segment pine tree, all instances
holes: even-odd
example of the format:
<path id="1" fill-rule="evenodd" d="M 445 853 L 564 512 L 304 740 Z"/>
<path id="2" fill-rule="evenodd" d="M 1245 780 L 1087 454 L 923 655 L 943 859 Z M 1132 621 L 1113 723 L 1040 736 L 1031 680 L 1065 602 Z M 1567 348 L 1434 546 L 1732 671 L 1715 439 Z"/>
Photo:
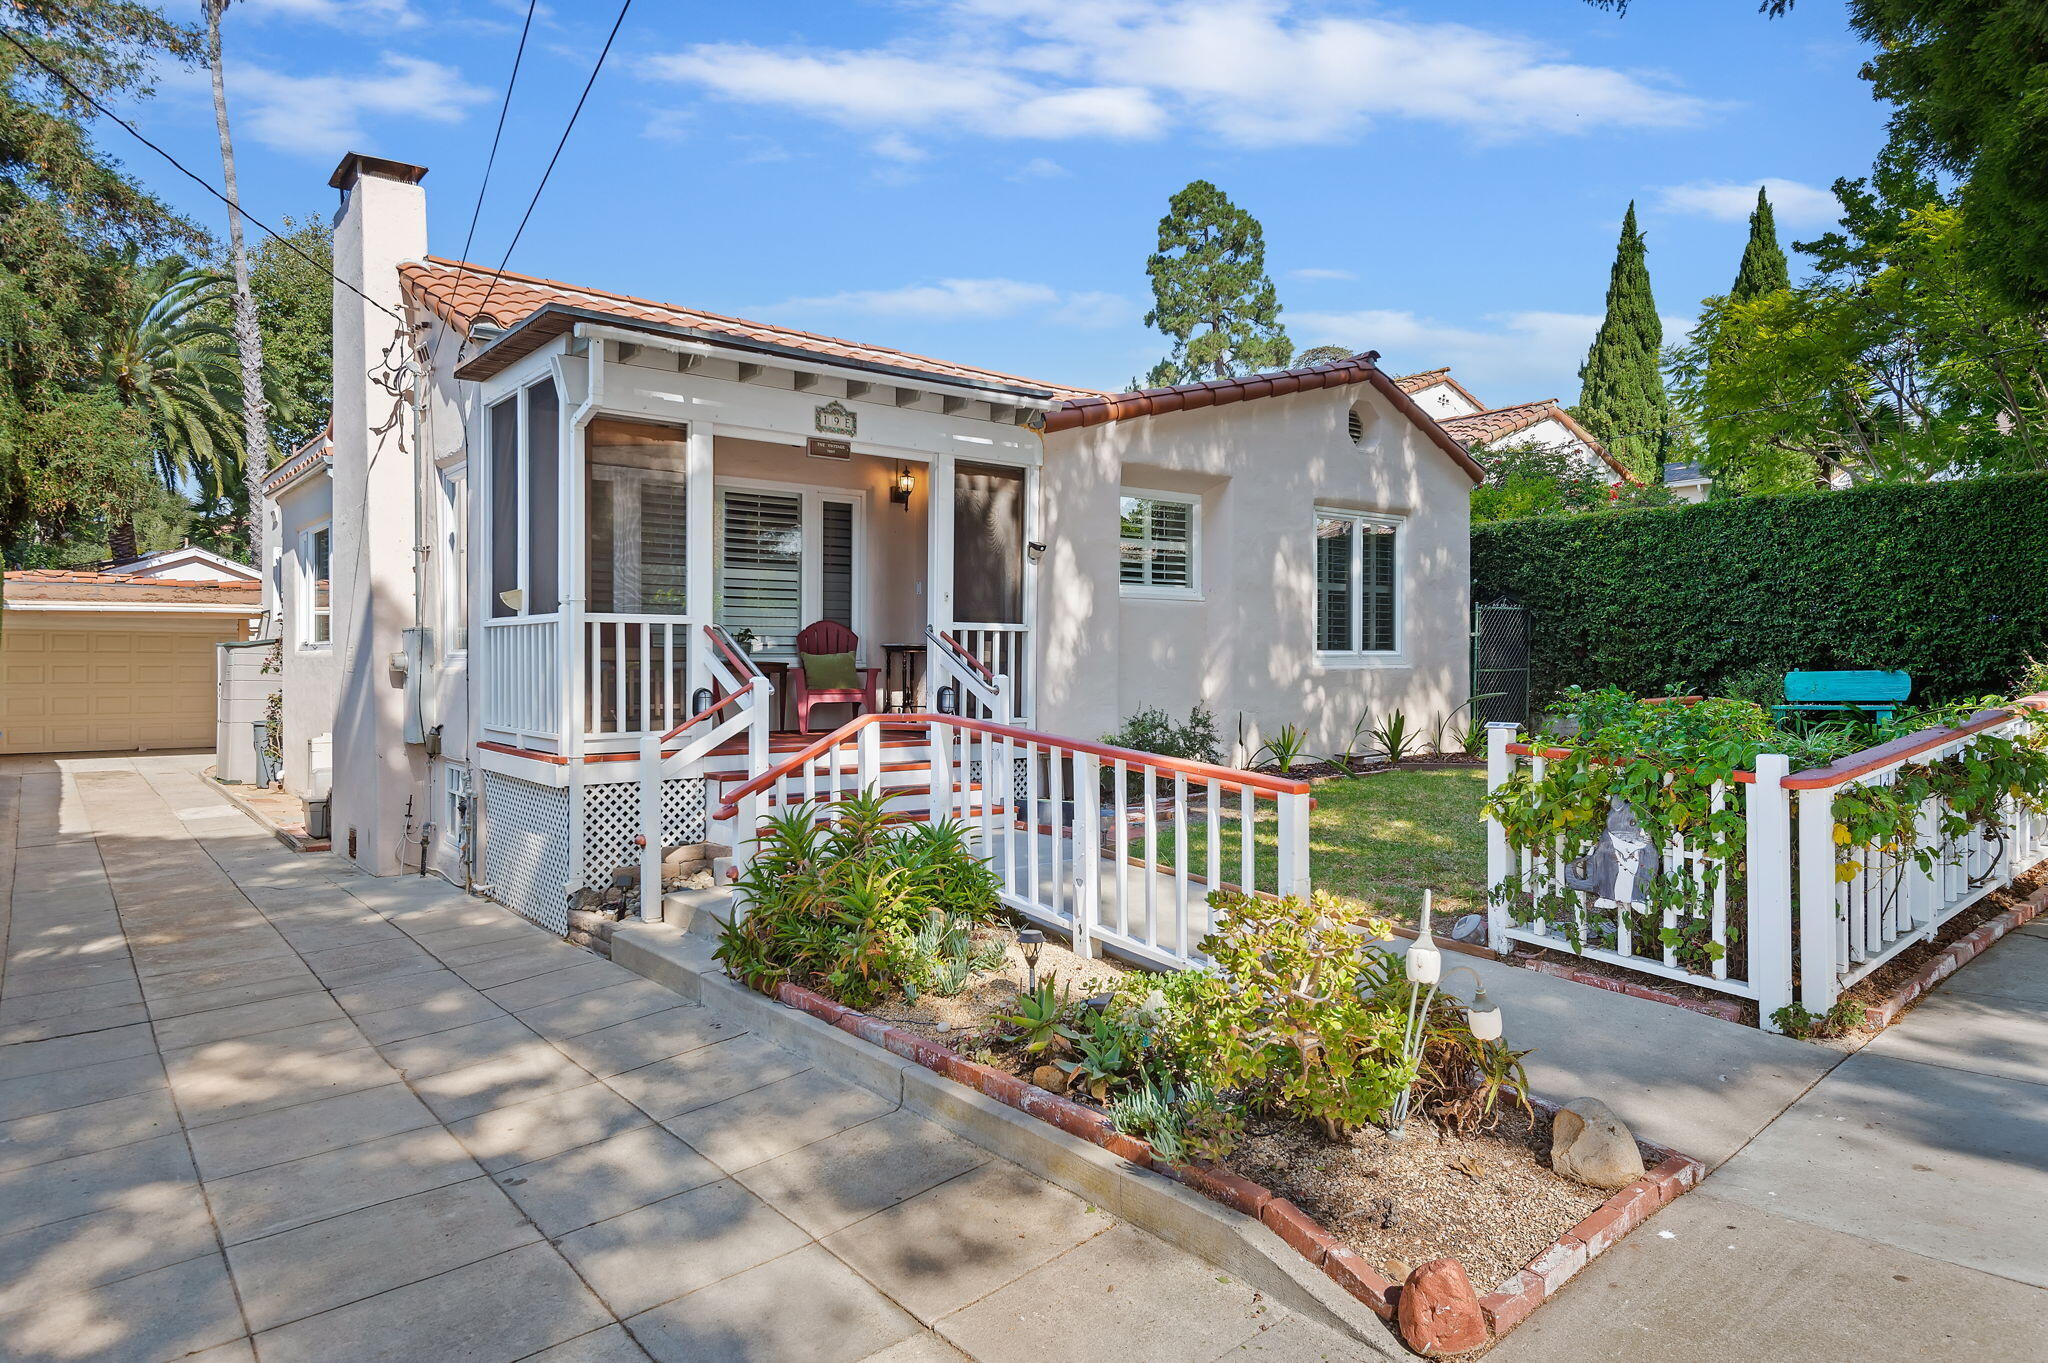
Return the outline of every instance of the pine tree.
<path id="1" fill-rule="evenodd" d="M 1146 262 L 1155 300 L 1144 321 L 1173 340 L 1171 355 L 1152 370 L 1147 382 L 1155 386 L 1238 375 L 1287 365 L 1293 347 L 1280 321 L 1276 289 L 1265 270 L 1263 229 L 1255 217 L 1235 205 L 1214 184 L 1198 179 L 1171 197 L 1168 214 L 1159 221 L 1158 249 Z"/>
<path id="2" fill-rule="evenodd" d="M 1732 302 L 1741 302 L 1790 287 L 1789 266 L 1777 237 L 1773 212 L 1764 189 L 1760 186 L 1756 206 L 1750 217 L 1750 235 L 1742 256 L 1737 276 L 1728 296 Z"/>
<path id="3" fill-rule="evenodd" d="M 1670 405 L 1660 366 L 1662 332 L 1646 262 L 1646 248 L 1632 201 L 1625 216 L 1606 298 L 1606 314 L 1579 372 L 1582 384 L 1579 402 L 1571 411 L 1635 477 L 1647 483 L 1659 481 L 1669 438 Z"/>

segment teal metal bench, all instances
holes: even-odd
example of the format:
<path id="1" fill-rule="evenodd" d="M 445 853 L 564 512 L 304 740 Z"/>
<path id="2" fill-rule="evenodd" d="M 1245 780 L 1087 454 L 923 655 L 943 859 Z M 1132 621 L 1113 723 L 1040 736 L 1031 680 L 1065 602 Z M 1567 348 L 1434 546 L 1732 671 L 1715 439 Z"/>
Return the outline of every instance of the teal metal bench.
<path id="1" fill-rule="evenodd" d="M 1853 709 L 1871 712 L 1880 723 L 1889 720 L 1895 708 L 1910 697 L 1912 682 L 1910 675 L 1902 671 L 1794 671 L 1787 674 L 1784 683 L 1785 704 L 1772 706 L 1773 714 Z"/>

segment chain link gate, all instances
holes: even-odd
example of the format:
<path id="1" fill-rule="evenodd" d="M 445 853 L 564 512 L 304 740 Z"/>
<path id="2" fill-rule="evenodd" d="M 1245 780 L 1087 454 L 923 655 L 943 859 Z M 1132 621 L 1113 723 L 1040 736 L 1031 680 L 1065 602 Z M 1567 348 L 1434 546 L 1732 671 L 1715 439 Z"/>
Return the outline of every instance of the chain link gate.
<path id="1" fill-rule="evenodd" d="M 1484 697 L 1473 706 L 1479 722 L 1512 722 L 1525 725 L 1529 716 L 1530 662 L 1529 620 L 1526 606 L 1505 596 L 1473 608 L 1471 685 L 1475 697 Z"/>

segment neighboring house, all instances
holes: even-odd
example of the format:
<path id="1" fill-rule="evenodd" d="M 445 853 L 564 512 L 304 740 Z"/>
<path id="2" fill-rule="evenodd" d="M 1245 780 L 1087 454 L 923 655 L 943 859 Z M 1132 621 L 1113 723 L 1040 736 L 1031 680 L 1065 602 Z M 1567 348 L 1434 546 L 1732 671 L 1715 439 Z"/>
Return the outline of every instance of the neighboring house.
<path id="1" fill-rule="evenodd" d="M 12 570 L 4 573 L 5 613 L 0 632 L 0 754 L 207 748 L 216 742 L 216 644 L 248 639 L 261 610 L 261 586 L 255 570 L 199 549 L 164 551 L 108 571 Z"/>
<path id="2" fill-rule="evenodd" d="M 283 708 L 279 741 L 282 786 L 289 794 L 316 799 L 327 796 L 331 782 L 330 749 L 338 685 L 330 566 L 335 554 L 331 431 L 318 435 L 285 457 L 264 480 L 271 560 L 268 593 L 277 610 L 281 689 L 293 700 Z"/>
<path id="3" fill-rule="evenodd" d="M 337 169 L 332 446 L 300 453 L 273 477 L 285 633 L 287 773 L 296 743 L 331 732 L 334 849 L 379 875 L 429 865 L 457 879 L 468 865 L 499 899 L 559 928 L 566 893 L 634 860 L 646 742 L 674 755 L 645 770 L 665 844 L 734 832 L 710 821 L 724 791 L 802 745 L 747 679 L 757 665 L 787 698 L 796 633 L 819 620 L 851 629 L 861 666 L 906 665 L 921 648 L 926 678 L 903 699 L 1090 741 L 1142 706 L 1210 706 L 1227 742 L 1304 724 L 1318 752 L 1341 744 L 1361 714 L 1402 711 L 1423 728 L 1468 697 L 1468 497 L 1484 470 L 1367 355 L 1308 369 L 1126 394 L 1083 389 L 429 256 L 421 168 L 352 154 Z M 700 760 L 681 755 L 734 722 L 749 736 Z M 986 755 L 955 770 L 999 792 Z M 727 647 L 717 628 L 753 638 L 751 659 Z M 845 722 L 844 707 L 820 709 L 821 729 Z M 1019 796 L 1031 761 L 1009 758 Z M 326 682 L 295 683 L 317 662 Z M 882 770 L 916 768 L 912 751 Z"/>
<path id="4" fill-rule="evenodd" d="M 1703 503 L 1710 496 L 1713 480 L 1698 463 L 1666 463 L 1662 470 L 1663 483 L 1677 503 Z"/>
<path id="5" fill-rule="evenodd" d="M 1553 398 L 1489 408 L 1453 378 L 1448 367 L 1396 378 L 1395 383 L 1469 451 L 1529 445 L 1566 452 L 1587 469 L 1599 472 L 1612 487 L 1632 480 L 1621 464 Z"/>

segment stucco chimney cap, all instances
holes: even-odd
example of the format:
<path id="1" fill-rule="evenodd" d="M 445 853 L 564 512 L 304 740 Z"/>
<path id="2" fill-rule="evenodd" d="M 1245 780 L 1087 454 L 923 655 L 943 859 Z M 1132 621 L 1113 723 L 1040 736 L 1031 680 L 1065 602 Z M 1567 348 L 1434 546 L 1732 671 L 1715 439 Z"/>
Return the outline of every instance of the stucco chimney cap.
<path id="1" fill-rule="evenodd" d="M 343 157 L 329 181 L 330 186 L 346 192 L 365 174 L 396 180 L 408 184 L 417 184 L 428 174 L 428 168 L 351 151 Z"/>

